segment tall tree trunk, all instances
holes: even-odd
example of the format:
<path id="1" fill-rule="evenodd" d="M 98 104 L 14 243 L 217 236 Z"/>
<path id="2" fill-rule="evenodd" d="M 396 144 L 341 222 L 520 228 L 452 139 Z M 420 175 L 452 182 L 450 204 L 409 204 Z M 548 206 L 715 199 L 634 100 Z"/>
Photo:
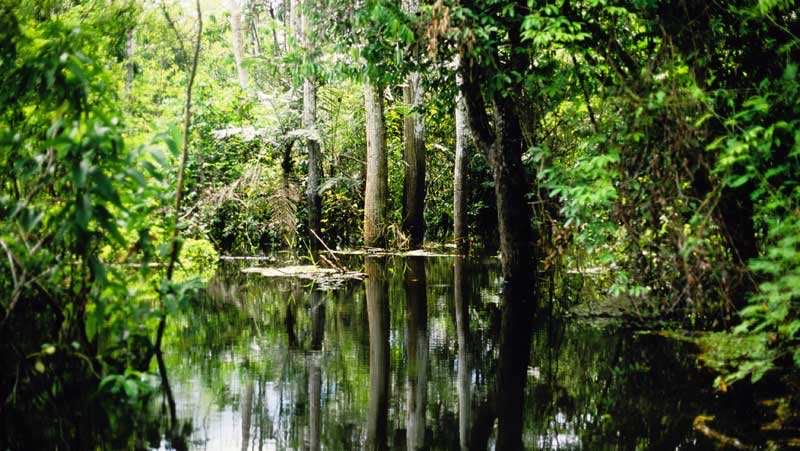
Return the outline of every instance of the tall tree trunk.
<path id="1" fill-rule="evenodd" d="M 133 59 L 135 52 L 135 31 L 132 27 L 127 33 L 126 42 L 126 60 L 125 65 L 126 69 L 125 84 L 125 97 L 129 96 L 130 94 L 135 73 L 135 67 Z"/>
<path id="2" fill-rule="evenodd" d="M 403 217 L 403 231 L 410 237 L 410 246 L 413 250 L 422 246 L 425 231 L 424 210 L 426 191 L 425 181 L 426 177 L 424 115 L 420 111 L 423 105 L 423 91 L 420 84 L 420 73 L 412 72 L 406 78 L 403 93 L 404 102 L 411 111 L 404 119 L 403 137 L 404 141 L 404 166 Z M 412 15 L 416 14 L 419 8 L 419 0 L 403 0 L 403 10 Z"/>
<path id="3" fill-rule="evenodd" d="M 289 37 L 291 33 L 291 28 L 292 6 L 295 0 L 282 0 L 283 10 L 283 18 L 282 16 L 283 24 L 283 39 L 282 43 L 283 47 L 283 53 L 288 52 L 288 45 Z"/>
<path id="4" fill-rule="evenodd" d="M 301 0 L 290 0 L 290 5 L 289 16 L 290 24 L 289 22 L 290 32 L 286 35 L 293 35 L 297 43 L 301 42 Z"/>
<path id="5" fill-rule="evenodd" d="M 240 86 L 243 90 L 247 89 L 248 83 L 248 78 L 247 73 L 243 65 L 243 44 L 241 20 L 241 9 L 239 4 L 239 0 L 228 0 L 229 7 L 232 38 L 232 48 L 239 82 Z"/>
<path id="6" fill-rule="evenodd" d="M 258 32 L 258 26 L 260 21 L 260 17 L 258 13 L 257 4 L 255 1 L 249 1 L 249 10 L 245 16 L 244 22 L 245 24 L 245 33 L 249 38 L 251 47 L 250 54 L 260 56 L 262 51 L 260 38 Z M 269 8 L 272 7 L 271 3 L 270 1 Z"/>
<path id="7" fill-rule="evenodd" d="M 305 139 L 308 161 L 308 172 L 306 193 L 309 215 L 309 229 L 313 232 L 309 238 L 313 250 L 319 249 L 321 244 L 314 235 L 321 237 L 321 222 L 322 206 L 319 191 L 322 175 L 322 168 L 319 142 L 315 139 Z M 305 75 L 303 87 L 303 100 L 302 127 L 307 130 L 316 130 L 317 102 L 317 92 L 316 81 L 311 76 Z M 313 54 L 309 21 L 307 15 L 302 14 L 302 44 L 307 55 Z"/>
<path id="8" fill-rule="evenodd" d="M 387 450 L 388 420 L 389 383 L 390 358 L 389 353 L 389 326 L 390 322 L 388 304 L 388 285 L 385 278 L 382 258 L 366 257 L 365 262 L 365 271 L 367 275 L 366 286 L 366 300 L 368 317 L 369 339 L 369 367 L 370 379 L 366 444 L 366 449 L 370 451 Z"/>
<path id="9" fill-rule="evenodd" d="M 467 167 L 468 123 L 466 102 L 460 88 L 456 98 L 455 113 L 455 125 L 456 139 L 453 192 L 454 240 L 457 249 L 460 254 L 465 254 L 468 249 L 468 235 L 466 209 L 467 197 L 465 182 Z M 461 75 L 457 74 L 457 83 L 460 87 L 462 83 Z M 459 59 L 457 65 L 461 63 Z"/>
<path id="10" fill-rule="evenodd" d="M 408 369 L 407 380 L 406 433 L 407 447 L 409 451 L 424 449 L 425 441 L 425 414 L 427 405 L 428 361 L 428 347 L 429 343 L 428 334 L 425 260 L 421 257 L 410 257 L 407 261 L 407 266 L 404 281 L 406 292 L 407 332 L 406 336 Z"/>
<path id="11" fill-rule="evenodd" d="M 508 388 L 524 386 L 530 346 L 530 331 L 537 300 L 536 286 L 537 260 L 534 244 L 536 236 L 532 224 L 532 210 L 525 197 L 530 189 L 522 162 L 522 155 L 525 148 L 523 132 L 517 105 L 522 99 L 521 91 L 516 87 L 489 95 L 494 116 L 489 120 L 480 83 L 487 78 L 487 69 L 478 67 L 476 62 L 465 57 L 461 70 L 463 77 L 462 92 L 466 99 L 469 120 L 475 143 L 488 155 L 493 175 L 500 236 L 501 260 L 504 279 L 500 351 L 498 359 L 498 374 L 496 398 L 498 409 L 498 434 L 497 449 L 521 449 L 523 403 L 522 394 Z M 512 27 L 509 31 L 512 48 L 520 42 L 519 30 Z M 523 61 L 512 61 L 517 70 L 527 66 Z"/>
<path id="12" fill-rule="evenodd" d="M 368 80 L 364 86 L 364 90 L 366 117 L 366 132 L 367 150 L 366 179 L 364 213 L 364 245 L 368 247 L 382 247 L 385 243 L 385 215 L 388 186 L 388 176 L 382 89 Z"/>
<path id="13" fill-rule="evenodd" d="M 525 195 L 529 190 L 521 160 L 524 147 L 522 132 L 511 98 L 495 95 L 493 99 L 495 113 L 494 120 L 497 137 L 492 147 L 490 158 L 494 176 L 504 278 L 503 305 L 497 387 L 524 387 L 529 356 L 532 315 L 536 300 L 536 282 L 537 268 L 533 246 L 534 234 L 531 223 L 532 213 Z M 498 449 L 520 449 L 523 406 L 521 393 L 503 389 L 498 392 Z"/>
<path id="14" fill-rule="evenodd" d="M 425 180 L 426 174 L 424 124 L 424 116 L 418 111 L 422 106 L 422 90 L 420 84 L 420 74 L 412 73 L 406 78 L 406 85 L 403 89 L 404 101 L 412 110 L 404 119 L 404 160 L 405 166 L 403 200 L 403 231 L 409 235 L 411 248 L 420 248 L 423 242 L 425 230 L 424 207 L 426 192 Z"/>
<path id="15" fill-rule="evenodd" d="M 272 3 L 270 1 L 269 6 L 269 12 L 270 18 L 272 22 L 271 24 L 273 43 L 273 56 L 277 56 L 281 54 L 283 49 L 279 44 L 277 30 L 278 22 L 274 10 Z"/>

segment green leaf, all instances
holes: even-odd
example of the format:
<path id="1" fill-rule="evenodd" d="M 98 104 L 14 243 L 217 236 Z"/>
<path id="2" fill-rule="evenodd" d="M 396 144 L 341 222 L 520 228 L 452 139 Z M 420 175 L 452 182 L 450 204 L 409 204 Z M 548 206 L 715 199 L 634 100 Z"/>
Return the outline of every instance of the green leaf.
<path id="1" fill-rule="evenodd" d="M 729 181 L 728 184 L 730 187 L 735 188 L 739 187 L 745 184 L 750 179 L 749 175 L 745 174 L 735 178 L 734 179 Z"/>

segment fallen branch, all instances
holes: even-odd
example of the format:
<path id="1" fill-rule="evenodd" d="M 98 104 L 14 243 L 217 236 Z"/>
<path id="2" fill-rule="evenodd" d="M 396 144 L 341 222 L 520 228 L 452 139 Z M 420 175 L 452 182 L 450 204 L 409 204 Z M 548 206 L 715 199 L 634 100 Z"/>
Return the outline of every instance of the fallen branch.
<path id="1" fill-rule="evenodd" d="M 309 228 L 310 231 L 313 235 L 323 246 L 328 252 L 332 256 L 336 263 L 332 265 L 336 268 L 341 272 L 345 272 L 346 270 L 338 258 L 334 253 L 327 245 L 318 235 L 313 229 Z M 324 259 L 327 263 L 333 263 L 328 260 Z"/>
<path id="2" fill-rule="evenodd" d="M 713 416 L 698 415 L 694 420 L 693 425 L 694 430 L 702 434 L 711 439 L 716 441 L 725 446 L 741 450 L 750 450 L 754 449 L 753 447 L 742 443 L 739 439 L 724 434 L 718 431 L 711 429 L 707 424 L 708 422 L 714 420 Z"/>

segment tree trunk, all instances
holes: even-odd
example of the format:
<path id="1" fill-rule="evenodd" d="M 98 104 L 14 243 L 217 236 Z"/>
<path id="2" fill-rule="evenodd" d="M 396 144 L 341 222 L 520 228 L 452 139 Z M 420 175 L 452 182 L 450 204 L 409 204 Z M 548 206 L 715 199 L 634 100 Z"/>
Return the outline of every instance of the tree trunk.
<path id="1" fill-rule="evenodd" d="M 532 315 L 536 300 L 535 283 L 537 269 L 533 245 L 534 233 L 531 225 L 532 213 L 525 194 L 529 191 L 521 158 L 524 148 L 522 132 L 511 98 L 497 94 L 493 99 L 495 113 L 494 122 L 497 137 L 491 151 L 490 160 L 494 176 L 504 280 L 503 305 L 497 387 L 524 387 L 529 356 Z M 512 390 L 498 390 L 498 449 L 521 449 L 523 397 Z"/>
<path id="2" fill-rule="evenodd" d="M 403 89 L 404 101 L 412 110 L 404 119 L 404 157 L 405 169 L 403 199 L 403 231 L 409 235 L 411 249 L 421 248 L 424 238 L 425 227 L 424 214 L 424 205 L 426 192 L 425 181 L 426 176 L 424 122 L 424 116 L 418 111 L 422 105 L 422 91 L 420 85 L 420 77 L 418 73 L 411 73 L 406 80 L 406 85 Z"/>
<path id="3" fill-rule="evenodd" d="M 277 56 L 281 54 L 282 48 L 279 44 L 277 32 L 277 26 L 278 22 L 276 17 L 272 3 L 270 1 L 269 6 L 269 13 L 272 24 L 271 24 L 273 43 L 273 56 Z"/>
<path id="4" fill-rule="evenodd" d="M 455 113 L 455 125 L 456 139 L 453 194 L 454 240 L 458 253 L 465 254 L 468 250 L 468 236 L 466 210 L 467 204 L 465 186 L 465 181 L 467 166 L 467 146 L 469 138 L 467 124 L 467 106 L 463 95 L 459 90 L 456 98 Z M 462 83 L 460 73 L 456 77 L 459 88 Z"/>
<path id="5" fill-rule="evenodd" d="M 232 48 L 239 82 L 240 86 L 243 90 L 247 90 L 248 80 L 247 72 L 243 66 L 243 44 L 241 20 L 241 9 L 239 4 L 239 0 L 229 0 L 229 5 L 230 19 L 232 38 Z"/>
<path id="6" fill-rule="evenodd" d="M 423 105 L 423 91 L 420 84 L 420 73 L 412 72 L 407 77 L 403 92 L 404 103 L 411 111 L 405 116 L 403 129 L 404 149 L 403 155 L 405 172 L 404 177 L 403 206 L 403 231 L 410 237 L 410 248 L 415 249 L 421 247 L 424 239 L 425 228 L 424 213 L 424 207 L 426 192 L 425 179 L 426 179 L 424 114 L 420 111 Z M 403 10 L 412 15 L 417 13 L 419 6 L 419 0 L 403 0 Z"/>
<path id="7" fill-rule="evenodd" d="M 300 37 L 301 30 L 301 9 L 300 5 L 301 0 L 290 0 L 290 13 L 289 18 L 290 22 L 289 26 L 291 31 L 287 35 L 293 34 L 296 41 L 301 42 L 301 35 Z"/>
<path id="8" fill-rule="evenodd" d="M 245 33 L 249 38 L 251 47 L 250 54 L 260 56 L 262 51 L 262 47 L 258 31 L 258 27 L 260 20 L 258 13 L 256 1 L 249 1 L 249 10 L 245 16 Z M 271 1 L 269 7 L 272 8 Z"/>
<path id="9" fill-rule="evenodd" d="M 364 245 L 368 247 L 381 247 L 385 245 L 385 215 L 388 186 L 388 175 L 382 89 L 368 80 L 364 87 L 366 118 L 366 130 L 367 152 L 365 199 L 364 208 Z"/>
<path id="10" fill-rule="evenodd" d="M 389 383 L 390 358 L 389 353 L 389 326 L 390 322 L 388 304 L 388 287 L 383 271 L 383 260 L 368 256 L 365 260 L 365 271 L 367 275 L 366 286 L 366 299 L 369 327 L 369 367 L 370 379 L 366 444 L 366 449 L 370 451 L 387 450 L 388 420 Z"/>
<path id="11" fill-rule="evenodd" d="M 282 43 L 283 47 L 283 53 L 288 53 L 288 45 L 289 37 L 291 33 L 291 20 L 293 8 L 292 9 L 293 3 L 297 0 L 282 0 L 283 10 L 283 18 L 282 16 L 283 24 L 283 39 Z"/>
<path id="12" fill-rule="evenodd" d="M 125 95 L 129 96 L 130 94 L 135 73 L 135 67 L 133 59 L 135 51 L 134 29 L 132 28 L 127 32 L 126 43 L 126 60 L 125 65 L 126 69 L 125 86 Z"/>
<path id="13" fill-rule="evenodd" d="M 308 226 L 311 231 L 309 238 L 312 250 L 318 250 L 321 245 L 315 235 L 321 237 L 321 214 L 322 206 L 319 191 L 322 175 L 321 159 L 319 142 L 315 139 L 305 139 L 308 161 L 308 171 L 306 195 L 308 206 L 309 222 Z M 317 102 L 317 87 L 313 78 L 307 75 L 304 80 L 303 89 L 303 100 L 302 127 L 307 130 L 316 130 Z M 302 44 L 306 53 L 310 54 L 312 50 L 311 46 L 309 22 L 307 16 L 303 13 L 302 20 Z"/>
<path id="14" fill-rule="evenodd" d="M 529 355 L 532 318 L 537 299 L 536 287 L 537 261 L 534 246 L 536 236 L 532 224 L 532 210 L 525 196 L 530 190 L 522 162 L 522 155 L 525 148 L 523 133 L 515 101 L 522 99 L 519 90 L 511 89 L 489 95 L 495 117 L 489 120 L 480 84 L 487 77 L 473 60 L 465 59 L 460 71 L 463 77 L 462 92 L 467 103 L 469 120 L 475 143 L 488 155 L 493 175 L 499 227 L 502 269 L 504 278 L 502 321 L 497 383 L 496 397 L 498 417 L 498 432 L 497 449 L 520 449 L 523 406 L 521 389 L 524 385 Z M 511 36 L 512 43 L 519 40 L 518 34 Z M 525 65 L 515 61 L 520 68 Z"/>

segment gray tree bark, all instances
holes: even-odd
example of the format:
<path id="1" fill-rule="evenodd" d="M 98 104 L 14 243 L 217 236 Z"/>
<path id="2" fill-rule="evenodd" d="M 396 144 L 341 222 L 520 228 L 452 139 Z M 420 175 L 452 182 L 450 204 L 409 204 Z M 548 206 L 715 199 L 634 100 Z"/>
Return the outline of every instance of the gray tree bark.
<path id="1" fill-rule="evenodd" d="M 404 102 L 412 110 L 404 119 L 403 137 L 404 141 L 404 165 L 405 169 L 403 199 L 403 229 L 410 239 L 410 248 L 415 249 L 421 247 L 423 243 L 425 230 L 424 207 L 426 192 L 426 161 L 424 114 L 421 111 L 423 104 L 423 91 L 420 84 L 420 73 L 412 72 L 407 76 L 403 92 Z M 416 14 L 419 8 L 419 0 L 403 0 L 403 9 L 410 14 Z"/>
<path id="2" fill-rule="evenodd" d="M 239 0 L 228 0 L 230 16 L 230 20 L 232 35 L 232 48 L 240 87 L 244 90 L 248 88 L 248 76 L 243 64 L 243 44 L 241 18 L 241 9 L 239 4 Z"/>
<path id="3" fill-rule="evenodd" d="M 404 161 L 405 165 L 403 200 L 403 231 L 409 235 L 411 248 L 420 248 L 423 242 L 425 230 L 424 207 L 426 192 L 425 181 L 426 177 L 424 116 L 418 111 L 422 106 L 422 90 L 420 86 L 420 77 L 418 73 L 411 73 L 406 80 L 406 85 L 403 89 L 404 101 L 412 110 L 404 119 Z"/>
<path id="4" fill-rule="evenodd" d="M 309 210 L 308 227 L 312 232 L 309 237 L 312 249 L 317 251 L 322 245 L 314 235 L 321 237 L 321 224 L 322 204 L 319 191 L 322 175 L 322 168 L 319 142 L 315 139 L 305 139 L 308 161 L 308 171 L 306 195 Z M 307 130 L 316 130 L 317 110 L 317 91 L 316 80 L 308 75 L 304 78 L 303 89 L 303 100 L 302 127 Z M 310 24 L 306 14 L 302 14 L 301 25 L 302 43 L 304 50 L 307 54 L 312 54 L 313 50 L 310 35 Z"/>
<path id="5" fill-rule="evenodd" d="M 455 112 L 455 123 L 456 141 L 454 171 L 453 199 L 454 233 L 454 242 L 459 253 L 464 255 L 468 249 L 468 235 L 466 209 L 466 187 L 465 182 L 467 167 L 467 149 L 469 137 L 466 100 L 461 92 L 462 77 L 459 73 L 456 78 L 459 89 L 456 99 Z M 460 65 L 460 59 L 457 58 L 456 65 Z"/>
<path id="6" fill-rule="evenodd" d="M 385 227 L 386 203 L 388 188 L 388 175 L 383 104 L 383 93 L 381 88 L 375 85 L 371 81 L 367 81 L 364 86 L 364 90 L 366 117 L 366 131 L 367 151 L 366 178 L 363 233 L 364 237 L 364 245 L 368 247 L 382 247 L 385 243 Z"/>
<path id="7" fill-rule="evenodd" d="M 126 69 L 125 86 L 125 95 L 129 96 L 130 94 L 135 73 L 135 68 L 133 59 L 135 52 L 135 40 L 134 29 L 132 28 L 127 32 L 126 43 L 126 60 L 125 65 Z"/>
<path id="8" fill-rule="evenodd" d="M 289 26 L 291 31 L 287 35 L 293 34 L 295 39 L 299 42 L 301 39 L 300 34 L 302 25 L 301 22 L 301 0 L 290 0 L 290 4 L 289 17 L 290 22 Z"/>

